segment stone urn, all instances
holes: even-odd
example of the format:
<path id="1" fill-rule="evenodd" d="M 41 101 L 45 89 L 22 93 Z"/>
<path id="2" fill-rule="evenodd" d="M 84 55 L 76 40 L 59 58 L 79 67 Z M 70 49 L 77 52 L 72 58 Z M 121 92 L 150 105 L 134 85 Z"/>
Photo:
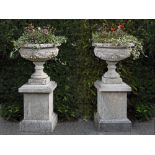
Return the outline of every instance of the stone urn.
<path id="1" fill-rule="evenodd" d="M 108 71 L 102 76 L 102 80 L 97 80 L 94 84 L 97 90 L 97 111 L 94 116 L 95 125 L 97 126 L 97 129 L 101 129 L 106 132 L 115 131 L 130 131 L 131 129 L 131 122 L 127 117 L 127 92 L 131 92 L 131 87 L 124 83 L 119 75 L 116 70 L 116 65 L 118 62 L 127 58 L 131 55 L 132 48 L 133 46 L 132 44 L 127 47 L 125 46 L 113 46 L 112 44 L 108 43 L 95 43 L 93 44 L 94 48 L 94 52 L 95 56 L 103 60 L 105 60 L 108 66 Z"/>
<path id="2" fill-rule="evenodd" d="M 51 59 L 57 56 L 59 50 L 57 46 L 59 46 L 60 45 L 46 44 L 28 44 L 24 46 L 19 50 L 21 57 L 22 57 L 33 62 L 35 66 L 35 71 L 31 76 L 27 83 L 22 86 L 18 89 L 19 92 L 24 94 L 24 118 L 20 123 L 20 131 L 33 132 L 52 132 L 54 129 L 57 123 L 57 114 L 53 112 L 54 107 L 53 100 L 53 95 L 54 91 L 58 84 L 54 81 L 50 81 L 50 79 L 48 75 L 43 71 L 44 67 L 45 66 L 43 66 L 46 61 Z"/>
<path id="3" fill-rule="evenodd" d="M 29 84 L 35 85 L 42 84 L 40 85 L 45 85 L 49 83 L 50 82 L 50 78 L 49 77 L 44 71 L 44 66 L 43 66 L 46 61 L 51 59 L 57 56 L 58 54 L 59 49 L 56 47 L 60 45 L 46 44 L 26 44 L 28 45 L 24 45 L 19 51 L 22 58 L 23 56 L 23 58 L 33 62 L 35 66 L 35 71 L 31 76 L 31 77 L 28 81 Z"/>
<path id="4" fill-rule="evenodd" d="M 101 59 L 106 61 L 108 69 L 108 70 L 102 77 L 102 82 L 105 83 L 109 83 L 118 84 L 122 83 L 122 80 L 119 74 L 117 73 L 116 69 L 116 65 L 118 62 L 127 58 L 130 57 L 131 53 L 131 51 L 133 46 L 131 43 L 128 47 L 124 46 L 113 46 L 112 44 L 108 43 L 94 43 L 93 46 L 95 46 L 94 52 L 95 56 Z"/>

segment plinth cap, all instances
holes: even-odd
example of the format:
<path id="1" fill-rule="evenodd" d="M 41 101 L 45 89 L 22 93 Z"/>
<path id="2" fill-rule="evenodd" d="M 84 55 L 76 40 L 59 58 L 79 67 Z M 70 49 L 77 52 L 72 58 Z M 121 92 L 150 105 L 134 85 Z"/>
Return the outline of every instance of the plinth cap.
<path id="1" fill-rule="evenodd" d="M 18 92 L 21 93 L 50 93 L 57 87 L 57 83 L 55 81 L 51 81 L 46 85 L 35 85 L 25 84 L 18 89 Z"/>
<path id="2" fill-rule="evenodd" d="M 107 92 L 128 92 L 132 91 L 130 86 L 129 86 L 125 83 L 124 82 L 121 84 L 106 84 L 101 81 L 99 81 L 97 80 L 94 84 L 98 91 Z"/>

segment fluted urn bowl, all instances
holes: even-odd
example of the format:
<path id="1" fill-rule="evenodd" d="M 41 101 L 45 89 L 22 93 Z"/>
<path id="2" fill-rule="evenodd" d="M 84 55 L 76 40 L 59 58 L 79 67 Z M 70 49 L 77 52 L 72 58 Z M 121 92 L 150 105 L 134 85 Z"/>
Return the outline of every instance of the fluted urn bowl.
<path id="1" fill-rule="evenodd" d="M 115 46 L 110 43 L 94 43 L 93 46 L 95 46 L 94 52 L 95 56 L 103 60 L 108 61 L 119 61 L 127 58 L 131 55 L 131 51 L 133 46 L 131 43 L 129 46 Z"/>
<path id="2" fill-rule="evenodd" d="M 34 62 L 36 61 L 40 62 L 39 61 L 43 62 L 41 61 L 46 61 L 51 59 L 57 56 L 58 54 L 59 49 L 56 47 L 59 45 L 47 44 L 28 44 L 24 45 L 23 47 L 21 47 L 19 51 L 21 56 L 22 57 L 26 59 Z"/>
<path id="3" fill-rule="evenodd" d="M 49 77 L 44 71 L 44 66 L 43 66 L 46 61 L 51 59 L 57 56 L 59 50 L 57 46 L 59 46 L 60 45 L 46 44 L 27 44 L 20 48 L 19 52 L 21 56 L 22 57 L 28 60 L 33 62 L 35 65 L 35 71 L 31 76 L 31 77 L 28 81 L 29 84 L 36 85 L 45 85 L 49 83 L 50 82 L 50 78 Z"/>
<path id="4" fill-rule="evenodd" d="M 119 74 L 116 70 L 116 66 L 117 62 L 127 58 L 131 55 L 132 47 L 134 47 L 134 45 L 132 44 L 127 45 L 129 46 L 115 46 L 110 43 L 93 43 L 94 48 L 94 52 L 95 56 L 103 60 L 105 60 L 108 65 L 108 67 L 107 65 L 108 70 L 102 77 L 102 81 L 103 83 L 112 84 L 121 84 L 123 82 Z"/>

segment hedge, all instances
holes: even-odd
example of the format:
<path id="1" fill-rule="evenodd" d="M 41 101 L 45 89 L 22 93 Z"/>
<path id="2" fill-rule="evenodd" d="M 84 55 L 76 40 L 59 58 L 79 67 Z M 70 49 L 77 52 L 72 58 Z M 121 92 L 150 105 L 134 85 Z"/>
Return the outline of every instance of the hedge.
<path id="1" fill-rule="evenodd" d="M 128 83 L 132 87 L 133 91 L 129 96 L 128 116 L 132 119 L 138 119 L 140 120 L 149 119 L 153 116 L 153 112 L 151 103 L 153 103 L 155 99 L 155 45 L 155 33 L 154 29 L 155 25 L 155 20 L 80 20 L 0 20 L 0 94 L 0 104 L 2 104 L 1 114 L 5 119 L 12 120 L 21 120 L 23 117 L 23 95 L 18 93 L 18 88 L 26 82 L 34 70 L 31 62 L 23 59 L 18 55 L 12 59 L 9 56 L 13 48 L 12 40 L 17 38 L 22 34 L 24 26 L 30 23 L 40 26 L 43 25 L 51 25 L 57 29 L 56 33 L 59 35 L 63 35 L 67 37 L 67 44 L 62 45 L 58 56 L 56 60 L 48 61 L 45 65 L 45 70 L 52 79 L 59 84 L 54 93 L 54 98 L 55 112 L 58 113 L 59 120 L 75 120 L 79 118 L 84 119 L 93 119 L 93 114 L 96 110 L 96 90 L 93 85 L 96 80 L 101 78 L 102 74 L 106 71 L 106 66 L 105 62 L 95 57 L 93 51 L 91 44 L 92 31 L 96 30 L 96 27 L 104 22 L 128 22 L 128 26 L 127 29 L 129 33 L 134 35 L 143 40 L 144 44 L 144 51 L 147 56 L 141 56 L 140 59 L 134 61 L 129 58 L 129 59 L 122 62 L 118 65 L 118 70 L 121 74 L 124 81 Z"/>

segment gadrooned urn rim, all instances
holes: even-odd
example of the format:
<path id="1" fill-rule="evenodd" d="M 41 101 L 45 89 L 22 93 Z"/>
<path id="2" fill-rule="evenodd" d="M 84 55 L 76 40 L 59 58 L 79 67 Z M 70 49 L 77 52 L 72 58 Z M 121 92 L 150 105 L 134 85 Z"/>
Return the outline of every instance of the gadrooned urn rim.
<path id="1" fill-rule="evenodd" d="M 48 48 L 52 48 L 60 46 L 62 44 L 54 44 L 50 43 L 42 44 L 35 44 L 29 43 L 24 45 L 20 48 L 24 48 L 33 49 L 31 48 L 39 49 Z"/>
<path id="2" fill-rule="evenodd" d="M 123 45 L 119 46 L 114 45 L 111 43 L 92 43 L 92 46 L 99 48 L 108 48 L 121 49 L 133 48 L 135 46 L 133 45 L 135 44 L 131 43 L 126 46 L 121 46 Z"/>

